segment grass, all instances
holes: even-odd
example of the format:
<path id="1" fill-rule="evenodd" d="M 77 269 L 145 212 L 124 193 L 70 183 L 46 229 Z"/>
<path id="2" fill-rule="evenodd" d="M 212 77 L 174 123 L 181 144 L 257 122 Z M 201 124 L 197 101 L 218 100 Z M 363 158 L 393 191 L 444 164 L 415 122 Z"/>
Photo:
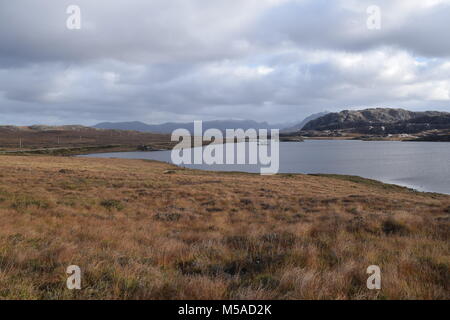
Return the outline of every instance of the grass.
<path id="1" fill-rule="evenodd" d="M 449 220 L 450 196 L 417 192 L 356 177 L 298 175 L 263 176 L 241 173 L 217 173 L 176 168 L 167 164 L 139 160 L 99 159 L 35 156 L 0 156 L 0 297 L 6 299 L 450 299 L 450 269 Z M 82 269 L 82 291 L 66 290 L 66 268 L 74 263 Z M 371 265 L 379 265 L 382 271 L 382 290 L 368 291 L 366 268 Z"/>
<path id="2" fill-rule="evenodd" d="M 104 200 L 100 202 L 100 205 L 104 207 L 109 210 L 113 210 L 114 209 L 120 211 L 124 209 L 124 205 L 122 204 L 120 200 Z"/>
<path id="3" fill-rule="evenodd" d="M 354 182 L 356 183 L 365 184 L 369 186 L 375 187 L 387 190 L 395 190 L 408 189 L 408 188 L 393 184 L 388 184 L 375 180 L 371 179 L 363 178 L 359 176 L 346 175 L 328 174 L 310 174 L 314 176 L 319 176 L 337 179 Z"/>
<path id="4" fill-rule="evenodd" d="M 0 126 L 0 154 L 41 155 L 62 156 L 67 155 L 102 152 L 137 151 L 139 145 L 144 145 L 156 150 L 161 149 L 171 149 L 176 143 L 170 141 L 170 135 L 162 134 L 145 133 L 134 131 L 110 130 L 102 130 L 86 127 L 59 129 L 55 127 L 45 130 L 28 127 L 11 127 Z"/>

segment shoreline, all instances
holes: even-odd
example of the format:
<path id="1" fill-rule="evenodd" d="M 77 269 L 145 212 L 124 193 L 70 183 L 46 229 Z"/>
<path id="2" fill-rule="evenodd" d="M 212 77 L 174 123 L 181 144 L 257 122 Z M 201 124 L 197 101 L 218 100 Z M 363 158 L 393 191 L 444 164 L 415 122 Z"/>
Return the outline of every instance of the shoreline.
<path id="1" fill-rule="evenodd" d="M 66 156 L 70 156 L 83 155 L 93 153 L 126 152 L 142 151 L 143 152 L 164 151 L 172 149 L 178 142 L 167 141 L 162 142 L 153 142 L 142 146 L 124 145 L 119 144 L 105 145 L 54 147 L 47 147 L 22 149 L 10 148 L 8 149 L 0 148 L 0 155 L 43 155 Z M 330 141 L 360 141 L 373 142 L 381 141 L 404 142 L 450 142 L 450 141 L 440 140 L 422 140 L 379 138 L 347 137 L 316 137 L 294 136 L 280 136 L 279 142 L 301 143 L 309 140 Z M 149 150 L 143 150 L 139 147 L 149 148 Z M 210 142 L 204 142 L 204 145 L 208 144 Z M 215 141 L 212 143 L 220 143 Z"/>
<path id="2" fill-rule="evenodd" d="M 87 157 L 96 158 L 90 155 L 109 153 L 145 152 L 169 151 L 174 147 L 177 142 L 164 142 L 160 143 L 152 143 L 147 146 L 150 150 L 143 150 L 138 147 L 131 146 L 115 145 L 92 146 L 78 147 L 44 148 L 24 150 L 0 150 L 0 155 L 13 156 L 43 156 L 66 157 L 89 156 Z M 357 174 L 355 175 L 331 173 L 306 173 L 299 172 L 295 173 L 278 173 L 277 175 L 305 174 L 310 175 L 319 175 L 328 176 L 326 175 L 357 177 L 361 179 L 373 180 L 383 184 L 396 186 L 409 189 L 415 192 L 437 194 L 449 195 L 450 193 L 431 191 L 424 189 L 416 188 L 409 184 L 396 183 L 386 182 L 372 178 L 367 178 Z M 284 141 L 280 138 L 280 142 L 290 143 L 297 142 L 304 142 L 309 140 L 314 141 L 342 141 L 340 140 L 353 141 L 357 140 L 369 142 L 374 141 L 411 142 L 444 142 L 442 141 L 432 141 L 390 140 L 370 140 L 352 139 L 341 137 L 338 138 L 322 137 L 320 138 L 307 138 L 303 141 L 293 140 Z M 192 169 L 196 170 L 212 172 L 231 172 L 229 171 L 213 170 L 200 168 Z M 237 171 L 235 172 L 250 173 L 246 171 Z M 171 162 L 157 161 L 163 163 L 169 163 Z"/>
<path id="3" fill-rule="evenodd" d="M 303 173 L 299 172 L 295 173 L 288 173 L 278 172 L 275 176 L 285 177 L 294 176 L 300 176 L 305 175 L 309 176 L 326 177 L 337 179 L 346 180 L 360 183 L 364 183 L 383 186 L 385 189 L 389 189 L 393 187 L 407 190 L 414 193 L 431 194 L 450 196 L 450 193 L 421 190 L 417 189 L 410 185 L 386 182 L 376 179 L 363 177 L 363 176 L 347 174 L 327 173 Z M 229 173 L 246 174 L 259 176 L 260 174 L 255 172 L 239 171 L 226 171 L 205 169 L 184 167 L 173 164 L 169 162 L 159 160 L 132 158 L 113 158 L 115 157 L 107 158 L 90 156 L 89 154 L 73 155 L 73 157 L 77 157 L 91 159 L 101 159 L 124 160 L 144 161 L 148 161 L 171 165 L 180 170 L 191 170 L 216 174 L 225 174 Z M 154 153 L 158 151 L 150 151 Z M 158 150 L 161 151 L 168 151 L 166 150 Z"/>

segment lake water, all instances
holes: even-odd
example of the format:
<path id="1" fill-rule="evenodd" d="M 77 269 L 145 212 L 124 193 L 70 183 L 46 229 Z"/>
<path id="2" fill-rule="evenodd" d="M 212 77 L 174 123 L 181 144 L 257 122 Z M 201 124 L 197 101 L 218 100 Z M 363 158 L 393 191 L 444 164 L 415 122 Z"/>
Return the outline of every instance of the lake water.
<path id="1" fill-rule="evenodd" d="M 422 191 L 445 193 L 450 194 L 450 143 L 444 142 L 412 142 L 378 141 L 338 140 L 308 140 L 304 142 L 280 142 L 280 173 L 321 173 L 354 175 L 378 180 L 387 183 L 402 185 Z M 91 154 L 86 157 L 140 159 L 145 159 L 171 162 L 171 151 L 158 151 L 154 152 L 130 152 Z M 259 165 L 186 165 L 185 167 L 204 170 L 229 171 L 260 172 Z"/>

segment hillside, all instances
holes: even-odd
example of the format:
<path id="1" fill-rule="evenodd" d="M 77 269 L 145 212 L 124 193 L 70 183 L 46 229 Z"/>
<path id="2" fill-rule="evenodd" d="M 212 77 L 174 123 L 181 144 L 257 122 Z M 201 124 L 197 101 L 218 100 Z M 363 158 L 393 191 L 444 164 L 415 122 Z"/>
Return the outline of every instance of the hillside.
<path id="1" fill-rule="evenodd" d="M 55 149 L 85 148 L 89 147 L 90 149 L 98 147 L 102 149 L 121 148 L 128 148 L 135 149 L 140 145 L 145 145 L 154 146 L 155 149 L 161 149 L 166 148 L 172 145 L 169 135 L 145 133 L 134 131 L 104 130 L 76 125 L 62 126 L 52 126 L 37 125 L 33 126 L 0 126 L 0 151 L 23 151 L 41 149 Z"/>
<path id="2" fill-rule="evenodd" d="M 311 121 L 319 118 L 329 113 L 330 112 L 323 112 L 319 113 L 313 114 L 307 117 L 301 122 L 292 126 L 285 128 L 280 132 L 284 133 L 290 133 L 297 132 L 303 129 L 304 126 Z"/>
<path id="3" fill-rule="evenodd" d="M 429 111 L 423 112 L 414 112 L 401 109 L 375 108 L 356 111 L 347 110 L 337 113 L 331 113 L 309 122 L 302 129 L 306 131 L 311 130 L 317 131 L 338 130 L 349 132 L 355 132 L 365 134 L 414 134 L 429 130 L 435 130 L 450 129 L 450 113 L 444 112 Z"/>

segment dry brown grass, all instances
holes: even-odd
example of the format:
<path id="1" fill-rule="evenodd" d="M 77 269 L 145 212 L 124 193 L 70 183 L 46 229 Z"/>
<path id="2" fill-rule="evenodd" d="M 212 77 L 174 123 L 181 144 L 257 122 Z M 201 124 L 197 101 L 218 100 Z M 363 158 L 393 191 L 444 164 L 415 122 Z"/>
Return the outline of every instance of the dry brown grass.
<path id="1" fill-rule="evenodd" d="M 0 156 L 0 298 L 36 299 L 288 299 L 449 299 L 450 271 L 449 238 L 450 196 L 418 193 L 361 179 L 297 175 L 263 176 L 239 173 L 214 173 L 179 169 L 162 163 L 133 160 Z M 66 290 L 66 267 L 72 264 L 79 265 L 83 272 L 81 291 Z M 371 291 L 366 288 L 366 268 L 370 265 L 380 265 L 382 272 L 382 291 Z M 163 174 L 168 169 L 175 170 L 173 174 Z"/>
<path id="2" fill-rule="evenodd" d="M 135 148 L 139 145 L 150 145 L 156 148 L 166 149 L 168 145 L 174 145 L 170 141 L 170 135 L 165 134 L 145 133 L 134 131 L 110 130 L 102 130 L 86 127 L 60 129 L 45 130 L 33 129 L 26 127 L 4 127 L 0 126 L 0 151 L 26 151 L 38 149 L 57 148 L 79 148 L 101 146 L 113 146 L 130 147 Z M 23 148 L 19 148 L 21 142 Z"/>

